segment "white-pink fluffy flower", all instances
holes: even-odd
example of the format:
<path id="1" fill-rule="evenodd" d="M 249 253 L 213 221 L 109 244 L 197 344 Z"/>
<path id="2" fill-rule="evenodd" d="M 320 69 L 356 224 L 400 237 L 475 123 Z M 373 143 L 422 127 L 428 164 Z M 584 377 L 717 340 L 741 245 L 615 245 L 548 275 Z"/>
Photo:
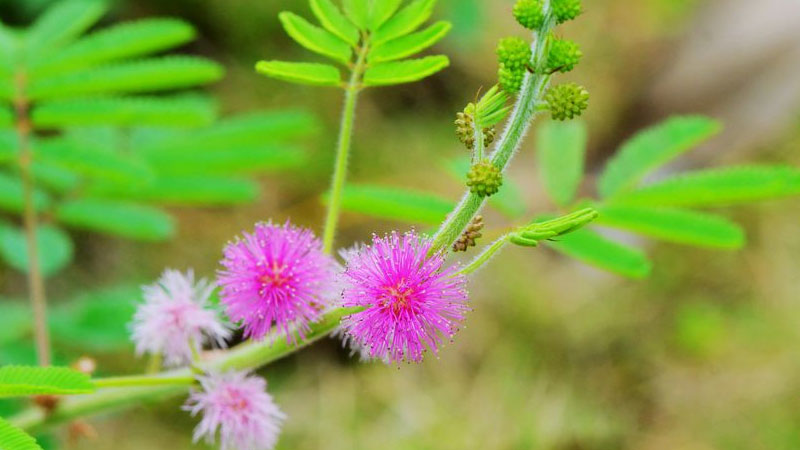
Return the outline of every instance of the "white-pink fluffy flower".
<path id="1" fill-rule="evenodd" d="M 198 351 L 206 344 L 212 344 L 222 347 L 231 334 L 230 328 L 221 318 L 219 312 L 211 307 L 208 300 L 214 288 L 206 279 L 196 280 L 191 270 L 185 273 L 167 269 L 156 283 L 142 287 L 144 302 L 139 305 L 132 322 L 132 337 L 138 355 L 146 353 L 162 355 L 167 366 L 180 366 L 191 362 L 193 353 Z"/>
<path id="2" fill-rule="evenodd" d="M 199 377 L 202 389 L 191 393 L 184 409 L 191 412 L 193 416 L 202 413 L 202 418 L 194 432 L 194 441 L 205 439 L 208 443 L 212 443 L 219 437 L 220 450 L 272 450 L 277 442 L 281 426 L 286 416 L 274 402 L 272 398 L 266 391 L 266 381 L 260 377 L 241 372 L 229 372 L 224 374 L 217 374 Z"/>

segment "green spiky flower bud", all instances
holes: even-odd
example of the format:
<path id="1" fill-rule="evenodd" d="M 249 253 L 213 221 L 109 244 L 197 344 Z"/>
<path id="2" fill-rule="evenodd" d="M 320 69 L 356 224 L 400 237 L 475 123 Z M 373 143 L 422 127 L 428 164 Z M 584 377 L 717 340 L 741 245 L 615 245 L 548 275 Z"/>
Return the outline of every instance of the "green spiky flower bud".
<path id="1" fill-rule="evenodd" d="M 455 122 L 456 128 L 456 133 L 460 141 L 470 150 L 474 150 L 475 146 L 475 119 L 476 105 L 473 103 L 469 103 L 463 112 L 457 113 L 457 118 Z M 488 146 L 495 140 L 496 134 L 493 127 L 487 127 L 483 129 L 484 145 Z"/>
<path id="2" fill-rule="evenodd" d="M 531 30 L 534 30 L 542 26 L 544 20 L 542 0 L 518 0 L 513 9 L 513 14 L 517 21 L 524 27 Z"/>
<path id="3" fill-rule="evenodd" d="M 530 45 L 522 39 L 517 37 L 507 37 L 499 41 L 496 51 L 498 58 L 498 62 L 503 66 L 513 70 L 524 70 L 529 64 L 532 57 L 532 51 Z"/>
<path id="4" fill-rule="evenodd" d="M 589 93 L 585 88 L 574 83 L 566 83 L 549 89 L 544 98 L 547 103 L 553 119 L 562 121 L 580 116 L 584 110 L 588 107 Z"/>
<path id="5" fill-rule="evenodd" d="M 484 197 L 490 196 L 498 192 L 503 182 L 502 171 L 488 160 L 485 160 L 473 165 L 467 175 L 467 185 L 472 193 Z"/>
<path id="6" fill-rule="evenodd" d="M 574 19 L 581 14 L 582 10 L 581 0 L 551 0 L 551 8 L 558 24 Z"/>
<path id="7" fill-rule="evenodd" d="M 525 70 L 512 70 L 501 65 L 501 66 L 498 72 L 498 80 L 500 85 L 505 92 L 511 94 L 515 94 L 519 92 L 523 82 L 525 74 Z"/>
<path id="8" fill-rule="evenodd" d="M 583 55 L 579 47 L 575 42 L 568 40 L 554 39 L 550 46 L 547 62 L 547 69 L 551 72 L 559 71 L 565 73 L 573 70 L 580 60 Z"/>

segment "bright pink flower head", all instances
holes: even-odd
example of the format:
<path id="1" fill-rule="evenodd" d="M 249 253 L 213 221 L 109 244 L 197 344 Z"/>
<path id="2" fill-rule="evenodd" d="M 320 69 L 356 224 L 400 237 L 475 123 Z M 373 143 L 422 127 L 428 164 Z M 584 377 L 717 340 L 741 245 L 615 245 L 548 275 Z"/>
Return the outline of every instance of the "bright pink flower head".
<path id="1" fill-rule="evenodd" d="M 321 242 L 309 230 L 292 226 L 288 222 L 282 226 L 271 223 L 259 223 L 252 234 L 244 233 L 243 238 L 226 245 L 222 262 L 224 269 L 218 273 L 218 283 L 222 288 L 220 296 L 230 319 L 236 322 L 241 321 L 245 328 L 245 336 L 260 339 L 269 333 L 274 326 L 281 330 L 289 342 L 295 339 L 295 329 L 301 337 L 309 330 L 309 323 L 318 320 L 328 301 L 327 290 L 333 283 L 335 272 L 335 261 L 321 251 Z"/>
<path id="2" fill-rule="evenodd" d="M 220 450 L 272 450 L 278 439 L 281 425 L 285 417 L 266 390 L 266 381 L 262 378 L 239 372 L 229 372 L 224 374 L 198 377 L 203 390 L 192 392 L 183 408 L 194 416 L 202 412 L 202 419 L 195 429 L 193 438 L 195 442 L 203 438 L 211 445 L 219 434 Z"/>
<path id="3" fill-rule="evenodd" d="M 463 275 L 457 275 L 455 267 L 443 268 L 444 256 L 440 253 L 427 256 L 432 243 L 411 232 L 401 235 L 394 233 L 383 238 L 375 237 L 372 245 L 363 249 L 349 258 L 345 274 L 344 307 L 365 307 L 364 311 L 346 317 L 341 324 L 354 343 L 362 347 L 371 358 L 398 362 L 404 360 L 420 362 L 427 347 L 436 353 L 443 340 L 453 337 L 468 310 L 467 301 L 466 280 Z"/>
<path id="4" fill-rule="evenodd" d="M 214 287 L 204 279 L 195 282 L 193 273 L 190 269 L 187 273 L 167 269 L 156 283 L 143 287 L 144 302 L 139 305 L 133 319 L 132 327 L 132 339 L 135 344 L 137 354 L 149 353 L 162 355 L 165 363 L 170 366 L 177 366 L 190 363 L 194 352 L 199 351 L 205 343 L 211 343 L 222 347 L 231 333 L 228 325 L 220 319 L 219 312 L 209 307 L 208 299 Z"/>

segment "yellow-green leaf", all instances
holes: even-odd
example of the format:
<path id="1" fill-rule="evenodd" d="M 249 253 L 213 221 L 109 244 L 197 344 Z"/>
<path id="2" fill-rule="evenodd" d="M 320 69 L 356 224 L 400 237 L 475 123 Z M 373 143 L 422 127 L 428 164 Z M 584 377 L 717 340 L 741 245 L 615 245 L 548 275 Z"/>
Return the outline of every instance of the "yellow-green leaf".
<path id="1" fill-rule="evenodd" d="M 401 10 L 395 15 L 388 20 L 375 32 L 373 40 L 374 45 L 378 45 L 382 43 L 410 33 L 414 31 L 426 21 L 429 19 L 433 11 L 436 0 L 415 0 Z"/>
<path id="2" fill-rule="evenodd" d="M 445 56 L 439 55 L 416 59 L 383 63 L 374 65 L 367 69 L 364 76 L 364 84 L 367 86 L 378 86 L 393 85 L 418 81 L 436 73 L 449 66 L 449 59 Z"/>
<path id="3" fill-rule="evenodd" d="M 396 60 L 411 56 L 422 51 L 438 42 L 451 30 L 452 26 L 449 22 L 444 21 L 440 21 L 422 31 L 401 37 L 378 45 L 373 48 L 369 55 L 370 62 L 377 63 Z"/>
<path id="4" fill-rule="evenodd" d="M 343 5 L 345 13 L 352 22 L 361 29 L 368 29 L 369 21 L 370 0 L 343 0 Z"/>
<path id="5" fill-rule="evenodd" d="M 341 86 L 341 75 L 339 70 L 335 67 L 327 64 L 311 63 L 301 63 L 278 61 L 259 61 L 256 65 L 256 69 L 259 73 L 279 80 L 303 84 L 322 86 Z"/>
<path id="6" fill-rule="evenodd" d="M 0 366 L 0 398 L 7 397 L 47 394 L 56 395 L 65 395 L 90 393 L 95 390 L 94 386 L 87 375 L 69 368 L 61 367 Z"/>
<path id="7" fill-rule="evenodd" d="M 22 430 L 12 425 L 4 419 L 0 418 L 0 449 L 7 450 L 42 450 L 42 448 L 33 437 L 27 434 Z"/>
<path id="8" fill-rule="evenodd" d="M 358 28 L 344 16 L 336 5 L 330 0 L 310 0 L 310 4 L 312 11 L 324 28 L 350 44 L 351 46 L 355 46 L 359 43 L 360 35 Z"/>
<path id="9" fill-rule="evenodd" d="M 305 19 L 291 12 L 283 12 L 279 14 L 279 18 L 285 30 L 290 37 L 307 49 L 314 52 L 341 62 L 346 64 L 351 58 L 352 50 L 349 44 L 340 38 L 328 31 L 312 24 Z"/>
<path id="10" fill-rule="evenodd" d="M 631 278 L 644 278 L 651 272 L 651 264 L 645 255 L 639 250 L 608 239 L 591 230 L 581 229 L 551 241 L 547 241 L 547 245 L 560 252 L 594 266 Z"/>
<path id="11" fill-rule="evenodd" d="M 396 12 L 403 0 L 373 0 L 371 6 L 369 17 L 369 29 L 373 31 L 378 29 L 382 25 Z"/>

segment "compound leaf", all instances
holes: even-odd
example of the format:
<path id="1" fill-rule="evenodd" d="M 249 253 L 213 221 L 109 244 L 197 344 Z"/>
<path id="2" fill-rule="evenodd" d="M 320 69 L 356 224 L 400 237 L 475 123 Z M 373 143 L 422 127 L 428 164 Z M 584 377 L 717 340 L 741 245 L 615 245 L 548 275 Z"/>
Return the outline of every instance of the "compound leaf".
<path id="1" fill-rule="evenodd" d="M 686 173 L 669 178 L 621 195 L 614 199 L 612 203 L 644 205 L 675 206 L 697 207 L 702 206 L 725 206 L 800 194 L 800 169 L 786 166 L 738 166 L 697 171 Z"/>
<path id="2" fill-rule="evenodd" d="M 45 224 L 37 227 L 36 235 L 38 254 L 38 259 L 42 273 L 47 276 L 57 273 L 71 262 L 73 257 L 73 244 L 69 236 L 62 230 L 53 226 Z M 23 230 L 0 223 L 0 255 L 8 265 L 23 272 L 28 272 L 29 268 L 27 245 L 27 237 Z"/>
<path id="3" fill-rule="evenodd" d="M 34 150 L 37 159 L 50 165 L 67 169 L 92 178 L 104 179 L 117 182 L 139 185 L 145 184 L 153 179 L 153 173 L 148 166 L 130 156 L 111 151 L 88 147 L 68 139 L 56 138 L 36 142 Z"/>
<path id="4" fill-rule="evenodd" d="M 157 209 L 136 204 L 89 198 L 65 201 L 56 209 L 56 217 L 65 225 L 137 240 L 148 241 L 161 241 L 173 236 L 175 227 L 172 218 L 165 213 Z"/>
<path id="5" fill-rule="evenodd" d="M 341 86 L 341 74 L 338 68 L 332 65 L 315 63 L 303 63 L 279 61 L 271 60 L 273 61 L 259 61 L 256 65 L 257 72 L 276 79 L 295 83 L 319 86 Z"/>
<path id="6" fill-rule="evenodd" d="M 722 126 L 719 122 L 709 118 L 700 116 L 684 116 L 671 118 L 655 126 L 638 133 L 626 142 L 622 146 L 608 163 L 598 182 L 598 187 L 602 197 L 610 197 L 630 189 L 652 170 L 664 164 L 719 132 Z"/>
<path id="7" fill-rule="evenodd" d="M 433 11 L 436 0 L 415 0 L 389 19 L 375 32 L 373 40 L 373 45 L 378 45 L 383 43 L 408 34 L 414 31 L 426 21 L 429 19 Z"/>
<path id="8" fill-rule="evenodd" d="M 379 0 L 375 1 L 372 1 L 369 13 L 369 19 L 368 28 L 373 31 L 378 29 L 391 17 L 396 13 L 403 0 Z"/>
<path id="9" fill-rule="evenodd" d="M 38 18 L 25 34 L 25 54 L 30 63 L 43 59 L 56 52 L 58 48 L 70 42 L 94 24 L 104 13 L 106 9 L 105 2 L 94 0 L 66 0 L 60 1 L 49 8 Z"/>
<path id="10" fill-rule="evenodd" d="M 732 249 L 741 248 L 745 243 L 745 234 L 740 226 L 722 217 L 686 210 L 654 207 L 636 206 L 613 205 L 600 207 L 600 215 L 596 223 L 627 230 L 647 236 L 666 241 L 705 247 Z"/>
<path id="11" fill-rule="evenodd" d="M 350 20 L 353 23 L 361 29 L 367 29 L 369 24 L 370 10 L 370 4 L 371 0 L 343 0 L 343 7 L 346 15 Z"/>
<path id="12" fill-rule="evenodd" d="M 312 11 L 324 28 L 348 43 L 352 46 L 356 46 L 359 42 L 360 36 L 359 30 L 342 13 L 336 5 L 330 0 L 310 0 L 310 4 Z"/>
<path id="13" fill-rule="evenodd" d="M 0 173 L 0 209 L 7 210 L 13 212 L 22 212 L 24 203 L 23 200 L 23 187 L 22 182 L 18 177 L 3 173 Z M 34 207 L 38 212 L 50 206 L 51 200 L 46 192 L 37 189 L 34 192 Z"/>
<path id="14" fill-rule="evenodd" d="M 346 64 L 351 59 L 352 53 L 352 49 L 348 43 L 325 29 L 316 26 L 310 23 L 305 19 L 291 12 L 280 12 L 279 19 L 288 35 L 306 49 Z"/>
<path id="15" fill-rule="evenodd" d="M 640 250 L 626 246 L 608 239 L 593 231 L 586 229 L 581 229 L 558 238 L 557 240 L 548 242 L 549 246 L 562 253 L 599 268 L 628 277 L 637 279 L 646 277 L 651 272 L 651 264 L 645 255 Z"/>
<path id="16" fill-rule="evenodd" d="M 2 418 L 0 418 L 0 447 L 4 450 L 42 450 L 42 448 L 33 437 L 29 435 L 22 430 L 14 426 Z"/>
<path id="17" fill-rule="evenodd" d="M 32 395 L 67 395 L 91 393 L 96 389 L 86 374 L 64 367 L 42 367 L 20 366 L 2 366 L 0 370 L 0 398 L 5 397 L 27 396 Z"/>
<path id="18" fill-rule="evenodd" d="M 169 56 L 115 64 L 66 73 L 51 77 L 33 80 L 28 88 L 28 95 L 35 100 L 77 97 L 91 95 L 147 92 L 192 87 L 215 81 L 221 78 L 223 74 L 222 66 L 204 58 L 181 56 Z"/>
<path id="19" fill-rule="evenodd" d="M 161 176 L 154 182 L 143 188 L 117 184 L 92 186 L 87 190 L 90 195 L 97 197 L 104 197 L 169 205 L 228 205 L 252 202 L 257 199 L 259 191 L 258 183 L 250 180 L 224 177 L 200 175 L 188 175 L 186 176 Z"/>
<path id="20" fill-rule="evenodd" d="M 370 62 L 377 63 L 401 59 L 418 53 L 428 48 L 436 43 L 440 40 L 451 30 L 452 26 L 449 22 L 444 21 L 440 21 L 422 31 L 404 36 L 375 46 L 369 54 Z"/>
<path id="21" fill-rule="evenodd" d="M 568 122 L 549 121 L 539 128 L 537 139 L 539 169 L 546 191 L 557 206 L 566 206 L 573 201 L 584 173 L 584 160 L 587 138 L 586 126 L 584 122 L 576 120 Z"/>
<path id="22" fill-rule="evenodd" d="M 34 77 L 43 77 L 66 71 L 81 69 L 122 59 L 141 56 L 168 49 L 190 41 L 195 38 L 195 30 L 189 23 L 177 19 L 155 18 L 119 24 L 93 33 L 76 41 L 46 60 L 42 60 L 31 69 Z"/>
<path id="23" fill-rule="evenodd" d="M 342 195 L 342 209 L 384 219 L 394 220 L 411 223 L 430 224 L 437 224 L 443 221 L 454 205 L 451 201 L 432 194 L 391 187 L 374 185 L 346 185 Z M 324 199 L 327 203 L 327 195 Z"/>
<path id="24" fill-rule="evenodd" d="M 418 81 L 434 74 L 449 66 L 449 60 L 447 56 L 440 55 L 416 59 L 382 63 L 374 65 L 368 68 L 364 75 L 364 86 L 380 86 L 393 85 Z"/>

